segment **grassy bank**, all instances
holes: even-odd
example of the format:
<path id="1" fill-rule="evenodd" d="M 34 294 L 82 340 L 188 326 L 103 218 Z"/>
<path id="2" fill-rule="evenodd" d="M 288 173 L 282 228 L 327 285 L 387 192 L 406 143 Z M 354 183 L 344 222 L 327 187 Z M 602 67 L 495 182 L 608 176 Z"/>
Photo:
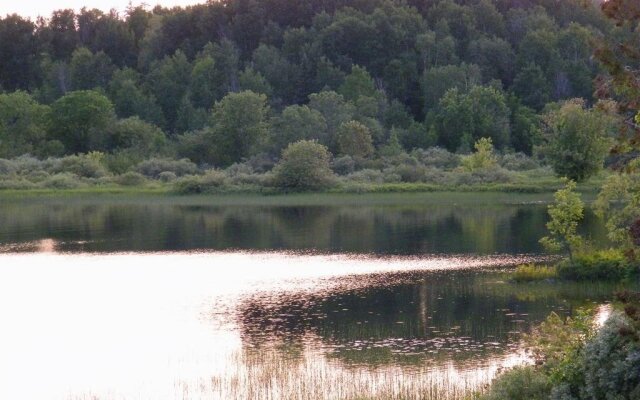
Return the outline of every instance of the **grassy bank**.
<path id="1" fill-rule="evenodd" d="M 50 187 L 34 185 L 30 186 L 9 186 L 5 188 L 0 188 L 0 196 L 4 197 L 33 195 L 62 196 L 68 196 L 90 194 L 136 194 L 181 195 L 207 194 L 214 195 L 234 195 L 242 194 L 271 196 L 278 195 L 293 194 L 297 195 L 302 192 L 293 191 L 265 185 L 228 183 L 207 181 L 206 176 L 194 176 L 178 182 L 165 182 L 149 180 L 144 180 L 134 185 L 124 185 L 111 182 L 104 184 L 82 180 L 78 180 L 77 184 L 60 187 Z M 391 193 L 422 193 L 445 192 L 474 193 L 535 193 L 549 194 L 554 192 L 562 186 L 560 180 L 554 179 L 535 180 L 510 183 L 448 184 L 414 183 L 375 183 L 339 182 L 334 186 L 321 191 L 306 192 L 312 194 L 368 194 Z M 581 193 L 592 194 L 597 192 L 602 180 L 596 179 L 582 184 L 577 188 Z"/>

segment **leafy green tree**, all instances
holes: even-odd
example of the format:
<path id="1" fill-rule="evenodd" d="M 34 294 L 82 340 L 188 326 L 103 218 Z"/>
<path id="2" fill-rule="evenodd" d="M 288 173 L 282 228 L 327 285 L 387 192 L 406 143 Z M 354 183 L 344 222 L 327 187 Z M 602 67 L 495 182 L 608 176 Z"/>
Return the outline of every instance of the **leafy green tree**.
<path id="1" fill-rule="evenodd" d="M 273 89 L 264 77 L 258 72 L 253 69 L 254 68 L 246 67 L 240 74 L 238 79 L 239 85 L 241 91 L 248 90 L 252 91 L 255 93 L 263 94 L 270 98 L 273 93 Z"/>
<path id="2" fill-rule="evenodd" d="M 476 24 L 476 29 L 486 34 L 498 37 L 502 37 L 505 35 L 506 27 L 505 21 L 503 15 L 498 10 L 492 1 L 488 0 L 481 0 L 472 6 Z"/>
<path id="3" fill-rule="evenodd" d="M 577 232 L 578 223 L 582 220 L 584 213 L 584 205 L 580 197 L 580 194 L 575 192 L 576 184 L 573 180 L 567 180 L 564 188 L 557 191 L 554 195 L 554 203 L 548 206 L 548 212 L 550 219 L 546 225 L 550 235 L 542 238 L 540 242 L 545 248 L 551 251 L 568 251 L 571 260 L 577 249 L 578 251 L 583 243 L 582 237 Z"/>
<path id="4" fill-rule="evenodd" d="M 105 160 L 111 171 L 118 173 L 123 173 L 128 171 L 133 166 L 150 157 L 162 155 L 166 154 L 168 150 L 168 142 L 166 136 L 161 129 L 136 117 L 132 117 L 116 121 L 109 129 L 108 148 L 112 154 L 106 155 Z"/>
<path id="5" fill-rule="evenodd" d="M 52 104 L 48 130 L 51 137 L 63 143 L 67 153 L 85 153 L 89 151 L 102 150 L 107 146 L 108 138 L 108 129 L 115 119 L 115 115 L 112 104 L 107 97 L 97 91 L 73 91 L 62 97 Z"/>
<path id="6" fill-rule="evenodd" d="M 287 60 L 276 47 L 264 45 L 258 47 L 253 53 L 253 66 L 266 80 L 273 89 L 275 96 L 281 99 L 286 103 L 296 102 L 298 99 L 298 88 L 301 83 L 301 72 L 298 67 Z"/>
<path id="7" fill-rule="evenodd" d="M 282 157 L 273 170 L 274 174 L 275 184 L 279 187 L 290 190 L 318 190 L 330 187 L 334 181 L 334 174 L 330 167 L 330 160 L 331 156 L 326 147 L 314 141 L 303 140 L 290 144 L 282 153 Z"/>
<path id="8" fill-rule="evenodd" d="M 481 83 L 481 72 L 479 67 L 475 65 L 469 65 L 464 63 L 459 66 L 449 65 L 442 67 L 436 67 L 425 71 L 422 80 L 422 89 L 424 96 L 425 113 L 428 113 L 431 109 L 435 108 L 440 100 L 449 89 L 456 88 L 463 92 L 470 90 L 472 87 Z"/>
<path id="9" fill-rule="evenodd" d="M 376 91 L 374 81 L 366 69 L 356 65 L 354 65 L 350 74 L 346 76 L 344 82 L 338 90 L 338 93 L 342 95 L 347 101 L 354 101 L 363 96 L 374 98 L 376 95 Z"/>
<path id="10" fill-rule="evenodd" d="M 639 236 L 640 220 L 640 174 L 635 173 L 614 174 L 608 177 L 601 189 L 595 203 L 597 214 L 604 218 L 610 240 L 628 248 L 632 248 L 640 246 L 640 234 Z M 636 169 L 638 161 L 634 161 L 629 167 Z"/>
<path id="11" fill-rule="evenodd" d="M 491 169 L 497 167 L 497 158 L 494 152 L 493 144 L 491 138 L 482 138 L 475 142 L 474 147 L 476 151 L 472 154 L 463 157 L 461 161 L 462 168 L 470 172 Z"/>
<path id="12" fill-rule="evenodd" d="M 185 95 L 182 100 L 179 108 L 177 112 L 177 117 L 174 130 L 177 132 L 184 132 L 198 130 L 203 128 L 207 125 L 209 118 L 209 112 L 203 108 L 195 107 L 191 100 L 189 95 Z"/>
<path id="13" fill-rule="evenodd" d="M 177 119 L 177 112 L 180 107 L 181 102 L 188 89 L 191 72 L 191 66 L 183 52 L 178 51 L 171 57 L 166 56 L 163 60 L 152 63 L 151 70 L 147 76 L 147 88 L 149 92 L 153 94 L 156 100 L 162 109 L 166 122 L 167 129 L 173 132 Z"/>
<path id="14" fill-rule="evenodd" d="M 471 146 L 474 141 L 484 137 L 491 138 L 498 148 L 503 148 L 509 144 L 510 123 L 509 122 L 510 112 L 503 93 L 491 87 L 475 86 L 467 93 L 461 93 L 455 88 L 448 91 L 442 99 L 438 107 L 432 114 L 433 125 L 441 144 L 451 151 L 455 151 L 462 146 Z"/>
<path id="15" fill-rule="evenodd" d="M 314 139 L 322 142 L 326 142 L 327 126 L 325 119 L 319 111 L 311 109 L 305 106 L 292 105 L 284 109 L 280 116 L 273 118 L 271 124 L 271 133 L 270 140 L 273 151 L 279 154 L 289 144 L 301 140 L 310 140 Z"/>
<path id="16" fill-rule="evenodd" d="M 0 87 L 8 90 L 25 89 L 29 88 L 34 77 L 37 67 L 37 44 L 35 34 L 35 25 L 29 20 L 14 14 L 15 15 L 8 15 L 4 18 L 0 18 L 0 61 Z"/>
<path id="17" fill-rule="evenodd" d="M 347 103 L 343 96 L 333 91 L 325 91 L 309 95 L 309 108 L 320 112 L 324 118 L 327 125 L 327 137 L 323 140 L 319 141 L 330 149 L 335 149 L 337 145 L 336 140 L 338 129 L 342 123 L 346 122 L 352 119 L 355 111 L 354 107 L 351 103 Z"/>
<path id="18" fill-rule="evenodd" d="M 511 111 L 511 145 L 516 152 L 522 152 L 531 156 L 534 146 L 538 144 L 541 138 L 540 119 L 533 109 L 517 104 L 513 104 Z"/>
<path id="19" fill-rule="evenodd" d="M 257 153 L 258 148 L 263 145 L 268 136 L 268 125 L 266 119 L 268 112 L 267 100 L 266 96 L 247 91 L 236 93 L 230 93 L 214 105 L 212 120 L 214 124 L 214 134 L 217 157 L 217 165 L 226 166 Z"/>
<path id="20" fill-rule="evenodd" d="M 133 154 L 140 158 L 149 157 L 160 154 L 165 150 L 168 143 L 166 136 L 160 128 L 144 121 L 137 117 L 128 118 L 120 120 L 114 123 L 110 129 L 109 136 L 109 149 L 114 150 L 128 150 Z"/>
<path id="21" fill-rule="evenodd" d="M 28 153 L 42 155 L 43 146 L 46 140 L 46 131 L 50 110 L 48 106 L 38 104 L 28 93 L 21 91 L 8 94 L 0 94 L 0 157 L 5 158 L 10 158 L 19 156 Z"/>
<path id="22" fill-rule="evenodd" d="M 136 71 L 130 68 L 126 68 L 114 72 L 111 82 L 109 84 L 107 92 L 114 106 L 117 115 L 121 118 L 125 118 L 137 116 L 143 120 L 161 127 L 165 126 L 165 120 L 162 110 L 157 103 L 155 97 L 151 94 L 144 92 L 140 85 L 141 75 Z"/>
<path id="23" fill-rule="evenodd" d="M 537 64 L 531 63 L 520 70 L 515 77 L 511 90 L 522 102 L 525 105 L 539 111 L 551 100 L 551 89 L 547 79 L 542 70 Z"/>
<path id="24" fill-rule="evenodd" d="M 209 109 L 213 106 L 214 102 L 222 97 L 225 93 L 220 93 L 223 83 L 218 80 L 219 74 L 214 61 L 212 57 L 207 55 L 202 58 L 195 61 L 191 74 L 189 91 L 190 93 L 190 99 L 195 107 Z"/>
<path id="25" fill-rule="evenodd" d="M 545 142 L 542 146 L 541 150 L 546 156 L 557 175 L 567 177 L 578 182 L 583 181 L 594 175 L 602 169 L 605 157 L 610 146 L 608 135 L 613 126 L 613 120 L 606 112 L 596 109 L 586 109 L 583 99 L 573 99 L 562 104 L 558 109 L 548 112 L 544 117 L 544 136 Z"/>
<path id="26" fill-rule="evenodd" d="M 103 52 L 99 52 L 94 54 L 87 48 L 82 47 L 77 49 L 73 52 L 69 66 L 71 82 L 71 87 L 75 90 L 88 90 L 98 88 L 106 88 L 110 81 L 115 69 L 115 67 L 110 58 Z"/>
<path id="27" fill-rule="evenodd" d="M 373 154 L 374 150 L 371 132 L 366 126 L 359 122 L 355 121 L 348 121 L 340 126 L 337 137 L 339 153 L 341 155 L 348 155 L 358 159 L 362 159 L 367 158 Z"/>
<path id="28" fill-rule="evenodd" d="M 540 29 L 528 32 L 519 44 L 518 58 L 518 62 L 521 67 L 525 67 L 533 63 L 539 66 L 547 79 L 552 79 L 560 66 L 562 58 L 559 51 L 558 41 L 559 37 L 555 31 L 551 31 Z"/>
<path id="29" fill-rule="evenodd" d="M 514 61 L 516 57 L 511 45 L 503 39 L 496 38 L 481 37 L 470 42 L 467 48 L 467 58 L 469 62 L 480 67 L 482 76 L 485 81 L 492 79 L 496 79 L 501 80 L 504 84 L 509 84 L 513 78 L 515 63 Z"/>

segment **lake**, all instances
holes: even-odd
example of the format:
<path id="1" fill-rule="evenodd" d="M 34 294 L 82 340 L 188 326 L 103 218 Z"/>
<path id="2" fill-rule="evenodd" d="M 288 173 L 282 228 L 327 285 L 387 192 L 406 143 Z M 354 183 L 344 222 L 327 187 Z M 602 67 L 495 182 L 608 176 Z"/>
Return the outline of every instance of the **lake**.
<path id="1" fill-rule="evenodd" d="M 465 194 L 433 194 L 176 197 L 142 196 L 107 196 L 0 198 L 0 398 L 23 399 L 456 399 L 481 388 L 501 369 L 529 361 L 520 338 L 552 311 L 568 316 L 580 306 L 605 304 L 615 287 L 602 283 L 514 284 L 505 279 L 505 271 L 520 262 L 549 259 L 537 242 L 545 233 L 547 195 Z M 580 229 L 596 243 L 605 243 L 605 229 L 590 211 Z"/>

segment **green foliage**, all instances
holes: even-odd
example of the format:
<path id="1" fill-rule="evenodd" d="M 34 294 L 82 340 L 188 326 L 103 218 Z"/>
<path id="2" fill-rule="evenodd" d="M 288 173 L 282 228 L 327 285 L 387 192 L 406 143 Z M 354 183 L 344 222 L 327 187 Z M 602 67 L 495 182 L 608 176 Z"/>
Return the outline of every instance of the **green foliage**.
<path id="1" fill-rule="evenodd" d="M 223 172 L 216 170 L 210 170 L 201 176 L 189 175 L 178 179 L 174 184 L 174 190 L 180 194 L 192 194 L 213 193 L 221 189 L 226 183 L 227 178 Z"/>
<path id="2" fill-rule="evenodd" d="M 490 138 L 497 147 L 502 148 L 509 143 L 509 136 L 510 124 L 509 119 L 510 111 L 507 106 L 505 96 L 499 91 L 490 87 L 475 86 L 467 93 L 463 93 L 456 89 L 449 90 L 440 101 L 437 109 L 432 113 L 430 118 L 433 122 L 433 126 L 438 136 L 438 142 L 451 151 L 470 146 L 474 141 L 484 137 Z"/>
<path id="3" fill-rule="evenodd" d="M 516 282 L 528 282 L 552 279 L 557 277 L 558 273 L 556 267 L 550 266 L 538 265 L 531 263 L 527 264 L 518 265 L 515 270 L 510 276 L 510 280 L 511 279 Z"/>
<path id="4" fill-rule="evenodd" d="M 352 119 L 355 110 L 351 103 L 347 103 L 342 95 L 332 91 L 325 91 L 320 93 L 310 94 L 308 107 L 319 112 L 320 112 L 324 118 L 327 125 L 327 137 L 318 141 L 331 149 L 335 149 L 337 145 L 336 140 L 338 130 L 340 125 Z"/>
<path id="5" fill-rule="evenodd" d="M 135 186 L 140 187 L 147 183 L 147 179 L 141 174 L 133 171 L 130 171 L 123 174 L 116 176 L 113 180 L 118 184 L 124 186 Z"/>
<path id="6" fill-rule="evenodd" d="M 559 109 L 548 112 L 545 116 L 545 142 L 542 149 L 558 176 L 565 176 L 578 182 L 583 181 L 594 175 L 602 169 L 605 157 L 610 146 L 608 134 L 613 125 L 612 119 L 603 111 L 596 109 L 586 109 L 583 100 L 573 99 L 562 104 Z"/>
<path id="7" fill-rule="evenodd" d="M 610 240 L 618 244 L 627 248 L 633 248 L 640 245 L 640 238 L 633 228 L 640 218 L 640 176 L 636 171 L 626 174 L 615 174 L 608 177 L 601 189 L 595 204 L 596 211 L 598 215 L 604 218 Z"/>
<path id="8" fill-rule="evenodd" d="M 92 153 L 68 156 L 58 159 L 53 159 L 49 160 L 49 171 L 56 174 L 59 173 L 68 173 L 73 174 L 78 177 L 95 178 L 99 178 L 107 175 L 106 169 L 102 162 L 105 154 L 97 152 L 92 152 Z"/>
<path id="9" fill-rule="evenodd" d="M 256 153 L 258 148 L 262 145 L 267 138 L 268 132 L 267 115 L 268 109 L 266 96 L 248 91 L 236 93 L 231 93 L 215 104 L 212 117 L 214 123 L 213 134 L 213 141 L 215 139 L 216 165 L 227 166 L 242 159 Z"/>
<path id="10" fill-rule="evenodd" d="M 531 63 L 520 70 L 516 76 L 513 83 L 512 90 L 525 106 L 530 107 L 535 110 L 539 111 L 551 100 L 551 89 L 547 79 L 542 70 L 537 64 Z"/>
<path id="11" fill-rule="evenodd" d="M 365 68 L 356 65 L 351 68 L 351 73 L 345 77 L 344 83 L 340 87 L 338 91 L 347 101 L 354 101 L 363 96 L 366 97 L 376 97 L 376 91 L 374 81 Z"/>
<path id="12" fill-rule="evenodd" d="M 197 166 L 187 159 L 176 160 L 157 158 L 152 158 L 139 163 L 136 167 L 136 171 L 147 177 L 156 178 L 165 172 L 171 172 L 177 176 L 192 175 L 198 172 Z"/>
<path id="13" fill-rule="evenodd" d="M 462 157 L 461 164 L 463 169 L 469 172 L 491 169 L 497 167 L 497 158 L 494 152 L 492 141 L 490 138 L 480 138 L 474 145 L 475 151 L 473 154 Z"/>
<path id="14" fill-rule="evenodd" d="M 88 49 L 84 47 L 80 47 L 73 52 L 69 67 L 69 72 L 71 83 L 71 87 L 75 90 L 89 90 L 99 88 L 106 88 L 111 79 L 113 73 L 116 68 L 109 57 L 102 51 L 94 54 Z"/>
<path id="15" fill-rule="evenodd" d="M 554 203 L 548 206 L 548 211 L 550 219 L 546 225 L 550 235 L 540 240 L 544 247 L 551 251 L 567 250 L 572 260 L 574 252 L 582 246 L 583 241 L 581 237 L 577 232 L 578 223 L 582 220 L 584 213 L 584 205 L 579 194 L 575 192 L 576 185 L 575 182 L 568 180 L 564 188 L 557 191 L 554 195 Z"/>
<path id="16" fill-rule="evenodd" d="M 273 170 L 275 183 L 278 187 L 289 190 L 317 190 L 330 187 L 334 181 L 334 175 L 330 168 L 330 154 L 325 146 L 313 141 L 307 141 L 303 140 L 291 144 L 282 152 L 282 156 L 280 160 Z"/>
<path id="17" fill-rule="evenodd" d="M 603 280 L 619 281 L 637 276 L 640 271 L 640 263 L 630 260 L 620 250 L 602 250 L 593 252 L 579 254 L 575 256 L 570 260 L 564 260 L 557 265 L 559 278 L 573 280 L 586 280 L 590 281 Z"/>
<path id="18" fill-rule="evenodd" d="M 522 367 L 516 367 L 508 371 L 501 375 L 492 382 L 490 389 L 486 394 L 480 396 L 479 400 L 507 400 L 513 399 L 542 400 L 548 400 L 552 386 L 547 377 L 533 366 L 524 366 Z"/>
<path id="19" fill-rule="evenodd" d="M 133 69 L 126 68 L 124 69 L 115 71 L 112 78 L 107 91 L 110 98 L 114 105 L 116 114 L 121 118 L 126 118 L 136 116 L 145 121 L 161 127 L 165 126 L 165 120 L 163 112 L 157 103 L 156 97 L 143 91 L 140 85 L 141 75 Z"/>
<path id="20" fill-rule="evenodd" d="M 482 83 L 481 72 L 478 66 L 465 64 L 464 63 L 459 66 L 451 65 L 447 65 L 440 67 L 434 67 L 425 71 L 421 83 L 422 89 L 424 93 L 425 113 L 436 107 L 444 95 L 450 90 L 455 88 L 464 93 L 469 90 L 474 86 Z"/>
<path id="21" fill-rule="evenodd" d="M 374 150 L 372 142 L 371 131 L 364 125 L 356 121 L 349 121 L 342 124 L 339 128 L 337 142 L 338 140 L 338 146 L 339 154 L 344 155 L 349 155 L 357 159 L 363 159 L 372 155 Z"/>
<path id="22" fill-rule="evenodd" d="M 81 153 L 89 151 L 106 149 L 108 141 L 108 129 L 115 117 L 113 106 L 107 97 L 96 91 L 74 91 L 62 97 L 52 104 L 48 131 L 52 138 L 60 141 L 68 153 Z"/>
<path id="23" fill-rule="evenodd" d="M 156 61 L 151 65 L 151 69 L 146 78 L 146 85 L 147 89 L 155 98 L 161 108 L 164 115 L 168 130 L 173 132 L 177 119 L 177 112 L 180 107 L 181 102 L 187 91 L 192 69 L 192 67 L 183 52 L 177 51 L 172 57 L 167 56 L 160 61 Z"/>
<path id="24" fill-rule="evenodd" d="M 46 149 L 45 145 L 46 137 L 46 130 L 50 111 L 49 107 L 38 104 L 28 93 L 20 91 L 9 94 L 0 94 L 0 156 L 9 158 L 28 153 L 42 155 L 46 155 Z"/>
<path id="25" fill-rule="evenodd" d="M 125 119 L 119 120 L 112 126 L 109 138 L 109 148 L 117 150 L 126 150 L 132 158 L 136 158 L 140 161 L 144 158 L 156 155 L 165 151 L 167 144 L 167 139 L 164 133 L 159 128 L 136 117 L 133 117 Z"/>
<path id="26" fill-rule="evenodd" d="M 322 142 L 327 142 L 327 125 L 325 119 L 319 111 L 310 108 L 306 106 L 293 105 L 285 108 L 279 117 L 272 119 L 271 124 L 271 132 L 270 139 L 273 151 L 278 155 L 289 144 L 301 140 L 318 140 Z"/>

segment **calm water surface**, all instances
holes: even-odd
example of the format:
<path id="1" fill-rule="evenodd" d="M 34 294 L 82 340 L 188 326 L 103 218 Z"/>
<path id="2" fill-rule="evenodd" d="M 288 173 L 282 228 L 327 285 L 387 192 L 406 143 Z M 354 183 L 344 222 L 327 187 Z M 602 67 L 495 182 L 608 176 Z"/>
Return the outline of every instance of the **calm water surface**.
<path id="1" fill-rule="evenodd" d="M 541 197 L 521 196 L 431 194 L 427 195 L 261 198 L 168 198 L 0 199 L 0 399 L 261 399 L 458 398 L 488 382 L 499 369 L 528 361 L 519 339 L 552 310 L 567 315 L 580 306 L 605 302 L 614 288 L 605 284 L 514 284 L 504 281 L 504 271 L 516 263 L 545 257 L 536 241 L 544 234 L 545 206 Z M 596 242 L 602 242 L 603 226 L 589 213 L 581 229 Z"/>

